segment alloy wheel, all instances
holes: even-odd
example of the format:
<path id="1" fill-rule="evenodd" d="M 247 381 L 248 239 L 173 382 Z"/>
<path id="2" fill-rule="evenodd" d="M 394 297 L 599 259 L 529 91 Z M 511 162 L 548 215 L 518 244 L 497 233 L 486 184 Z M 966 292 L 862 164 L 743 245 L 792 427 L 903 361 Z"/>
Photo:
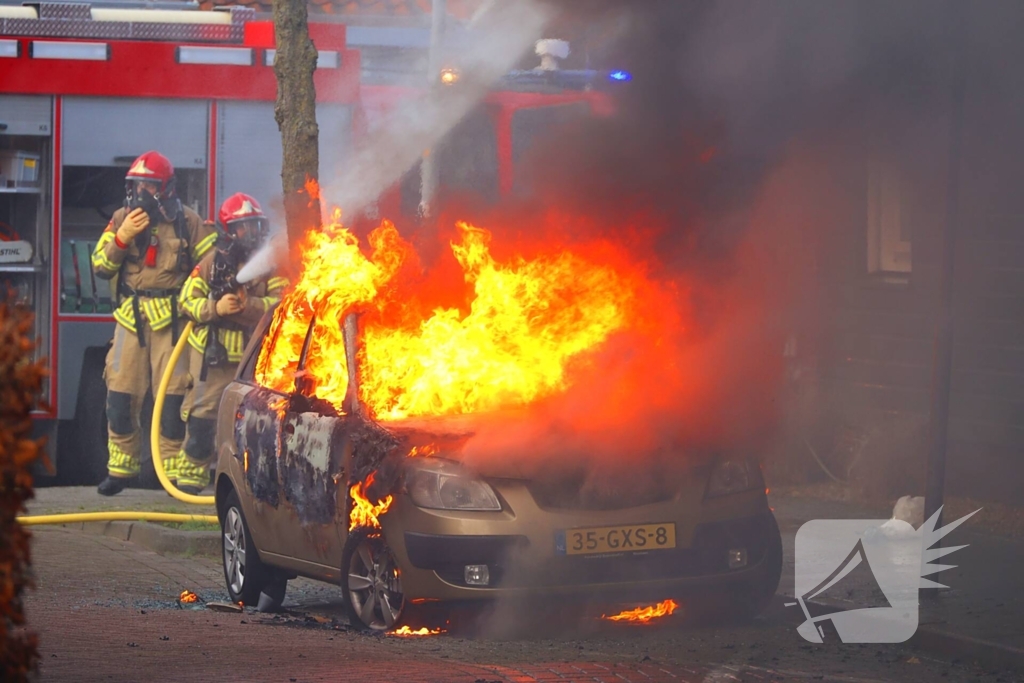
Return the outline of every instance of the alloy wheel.
<path id="1" fill-rule="evenodd" d="M 227 512 L 225 517 L 223 539 L 224 546 L 223 559 L 226 575 L 231 592 L 235 595 L 241 595 L 245 584 L 246 546 L 246 539 L 241 514 L 235 507 L 231 507 Z"/>
<path id="2" fill-rule="evenodd" d="M 351 556 L 347 570 L 347 584 L 348 596 L 352 609 L 366 627 L 375 630 L 386 630 L 394 627 L 399 620 L 404 606 L 400 572 L 392 554 L 379 535 L 363 538 Z"/>

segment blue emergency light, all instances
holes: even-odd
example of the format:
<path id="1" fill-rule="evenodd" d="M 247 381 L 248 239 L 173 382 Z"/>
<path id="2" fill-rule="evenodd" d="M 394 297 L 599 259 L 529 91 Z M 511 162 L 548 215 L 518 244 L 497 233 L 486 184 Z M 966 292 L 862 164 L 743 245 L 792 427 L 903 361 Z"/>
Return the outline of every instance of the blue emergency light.
<path id="1" fill-rule="evenodd" d="M 625 82 L 631 80 L 632 76 L 630 72 L 622 70 L 617 70 L 609 73 L 608 78 L 613 81 Z"/>

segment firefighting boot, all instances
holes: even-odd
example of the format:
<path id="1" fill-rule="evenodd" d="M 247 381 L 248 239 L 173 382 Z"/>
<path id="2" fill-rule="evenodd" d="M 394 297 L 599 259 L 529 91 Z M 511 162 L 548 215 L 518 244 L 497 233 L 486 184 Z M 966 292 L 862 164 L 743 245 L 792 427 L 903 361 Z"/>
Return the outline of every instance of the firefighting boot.
<path id="1" fill-rule="evenodd" d="M 107 496 L 114 496 L 127 488 L 129 482 L 129 478 L 108 476 L 106 479 L 98 485 L 97 491 L 100 495 Z"/>
<path id="2" fill-rule="evenodd" d="M 202 462 L 195 462 L 189 458 L 183 449 L 178 455 L 176 462 L 179 483 L 178 488 L 183 492 L 193 495 L 198 495 L 209 482 L 209 464 Z"/>

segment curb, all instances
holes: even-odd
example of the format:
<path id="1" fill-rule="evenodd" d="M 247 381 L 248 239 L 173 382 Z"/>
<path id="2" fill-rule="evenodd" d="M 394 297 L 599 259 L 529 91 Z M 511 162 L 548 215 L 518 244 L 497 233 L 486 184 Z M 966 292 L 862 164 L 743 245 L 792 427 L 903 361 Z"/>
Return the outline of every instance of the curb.
<path id="1" fill-rule="evenodd" d="M 131 542 L 158 553 L 190 555 L 220 556 L 221 544 L 220 534 L 215 531 L 186 531 L 165 527 L 158 524 L 139 522 L 114 521 L 112 522 L 89 522 L 59 525 L 65 528 L 80 530 L 87 533 L 115 538 L 122 541 Z"/>
<path id="2" fill-rule="evenodd" d="M 904 644 L 916 650 L 938 656 L 945 661 L 957 659 L 974 663 L 984 666 L 1024 671 L 1024 650 L 1010 646 L 926 626 L 919 626 L 918 631 Z M 816 601 L 804 601 L 808 604 L 823 610 L 835 610 L 837 605 Z M 798 624 L 804 621 L 803 614 L 799 610 L 795 613 L 789 612 L 791 622 Z M 776 595 L 776 601 L 783 610 L 782 603 L 795 599 L 781 593 Z"/>
<path id="3" fill-rule="evenodd" d="M 1024 671 L 1024 650 L 964 635 L 952 633 L 929 627 L 921 627 L 909 641 L 910 646 L 923 651 L 942 654 L 944 659 L 958 659 L 974 662 L 981 665 Z"/>

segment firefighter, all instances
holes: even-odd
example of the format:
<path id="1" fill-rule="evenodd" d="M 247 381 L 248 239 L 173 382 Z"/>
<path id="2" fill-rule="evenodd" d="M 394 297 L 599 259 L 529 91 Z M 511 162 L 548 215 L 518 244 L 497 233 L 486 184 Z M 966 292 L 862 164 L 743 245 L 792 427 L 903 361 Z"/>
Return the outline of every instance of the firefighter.
<path id="1" fill-rule="evenodd" d="M 108 477 L 98 486 L 98 493 L 108 496 L 119 494 L 140 471 L 141 430 L 140 425 L 141 404 L 147 391 L 159 384 L 176 341 L 179 326 L 178 295 L 193 266 L 213 247 L 216 236 L 195 211 L 183 205 L 176 195 L 174 169 L 168 158 L 151 150 L 136 159 L 126 175 L 126 206 L 116 211 L 98 241 L 91 260 L 96 277 L 116 280 L 116 292 L 122 300 L 114 313 L 116 324 L 113 343 L 106 359 L 108 438 Z M 187 384 L 187 369 L 182 362 L 172 375 L 161 420 L 160 448 L 169 479 L 177 479 L 176 461 L 186 427 L 180 416 Z"/>
<path id="2" fill-rule="evenodd" d="M 268 221 L 257 201 L 247 194 L 237 193 L 224 200 L 218 215 L 218 238 L 215 248 L 197 265 L 183 287 L 180 302 L 185 314 L 197 323 L 190 336 L 189 372 L 191 383 L 182 416 L 187 421 L 187 436 L 179 459 L 178 484 L 181 491 L 198 494 L 209 481 L 208 469 L 213 459 L 216 419 L 222 393 L 234 376 L 249 334 L 261 317 L 279 300 L 287 282 L 286 278 L 276 276 L 260 277 L 241 286 L 237 281 L 238 270 L 269 236 Z"/>

